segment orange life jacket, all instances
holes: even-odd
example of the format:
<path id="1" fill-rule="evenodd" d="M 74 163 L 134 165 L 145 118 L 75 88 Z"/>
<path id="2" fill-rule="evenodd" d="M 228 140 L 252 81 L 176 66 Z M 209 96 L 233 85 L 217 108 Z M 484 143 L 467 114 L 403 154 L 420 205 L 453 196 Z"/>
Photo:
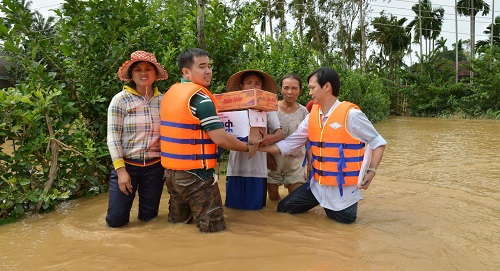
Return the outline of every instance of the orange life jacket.
<path id="1" fill-rule="evenodd" d="M 205 88 L 197 84 L 189 82 L 174 84 L 165 94 L 161 102 L 160 111 L 161 124 L 160 129 L 161 163 L 166 169 L 180 170 L 184 170 L 208 168 L 215 168 L 217 157 L 217 147 L 200 125 L 200 120 L 192 114 L 190 107 L 190 100 L 198 91 L 210 97 L 215 105 L 215 100 L 212 94 Z"/>
<path id="2" fill-rule="evenodd" d="M 357 185 L 358 178 L 363 158 L 365 144 L 358 139 L 353 137 L 347 130 L 346 123 L 348 112 L 354 108 L 359 109 L 358 106 L 349 102 L 343 102 L 336 107 L 323 126 L 320 113 L 320 106 L 315 103 L 310 113 L 308 125 L 308 137 L 310 142 L 312 153 L 312 171 L 314 178 L 320 185 L 338 186 L 342 197 L 343 191 L 342 187 L 345 185 L 350 186 Z"/>

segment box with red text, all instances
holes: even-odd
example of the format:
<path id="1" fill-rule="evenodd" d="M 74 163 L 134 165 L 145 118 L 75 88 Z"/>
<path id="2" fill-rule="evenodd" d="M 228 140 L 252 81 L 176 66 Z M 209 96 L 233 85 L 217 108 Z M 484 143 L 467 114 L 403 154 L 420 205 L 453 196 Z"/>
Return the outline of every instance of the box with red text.
<path id="1" fill-rule="evenodd" d="M 248 109 L 255 109 L 265 111 L 278 111 L 278 95 L 267 91 L 255 89 L 249 89 L 247 90 L 235 91 L 218 94 L 214 94 L 217 104 L 217 108 L 219 112 L 235 110 Z"/>

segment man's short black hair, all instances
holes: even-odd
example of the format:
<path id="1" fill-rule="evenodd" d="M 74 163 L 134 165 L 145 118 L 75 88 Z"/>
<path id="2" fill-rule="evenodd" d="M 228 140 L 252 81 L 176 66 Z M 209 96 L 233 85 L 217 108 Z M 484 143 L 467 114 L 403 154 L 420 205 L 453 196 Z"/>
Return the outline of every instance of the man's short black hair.
<path id="1" fill-rule="evenodd" d="M 206 51 L 202 49 L 198 48 L 192 48 L 184 51 L 179 55 L 178 62 L 178 66 L 180 71 L 182 72 L 182 69 L 185 68 L 192 69 L 192 65 L 194 64 L 194 58 L 196 57 L 205 56 L 209 57 L 209 53 Z"/>
<path id="2" fill-rule="evenodd" d="M 316 70 L 309 75 L 307 79 L 308 79 L 308 82 L 312 76 L 316 75 L 317 81 L 321 88 L 322 87 L 329 81 L 332 87 L 332 95 L 336 97 L 338 96 L 340 88 L 340 79 L 339 75 L 335 69 L 327 67 L 323 67 Z"/>

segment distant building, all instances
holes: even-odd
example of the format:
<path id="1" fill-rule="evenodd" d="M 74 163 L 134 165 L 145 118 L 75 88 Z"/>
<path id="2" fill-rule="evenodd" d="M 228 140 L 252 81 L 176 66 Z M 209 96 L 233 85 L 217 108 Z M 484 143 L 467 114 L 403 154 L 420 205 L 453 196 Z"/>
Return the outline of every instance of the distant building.
<path id="1" fill-rule="evenodd" d="M 458 64 L 458 80 L 461 81 L 465 79 L 467 79 L 467 81 L 470 77 L 470 69 L 469 71 L 470 62 L 468 61 L 459 61 Z M 456 70 L 456 62 L 451 62 L 451 70 L 454 74 Z"/>

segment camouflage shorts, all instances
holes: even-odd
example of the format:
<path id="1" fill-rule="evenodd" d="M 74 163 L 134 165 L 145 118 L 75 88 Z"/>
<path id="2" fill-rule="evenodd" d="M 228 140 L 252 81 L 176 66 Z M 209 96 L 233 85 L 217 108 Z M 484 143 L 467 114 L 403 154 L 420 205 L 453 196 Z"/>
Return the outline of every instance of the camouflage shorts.
<path id="1" fill-rule="evenodd" d="M 198 176 L 185 171 L 167 170 L 166 171 L 166 182 L 167 190 L 170 195 L 168 221 L 176 223 L 180 222 L 185 223 L 195 222 L 200 231 L 205 232 L 215 232 L 224 230 L 226 226 L 224 221 L 222 201 L 218 185 L 216 184 L 212 185 L 213 177 L 206 178 L 205 180 L 201 180 Z"/>

